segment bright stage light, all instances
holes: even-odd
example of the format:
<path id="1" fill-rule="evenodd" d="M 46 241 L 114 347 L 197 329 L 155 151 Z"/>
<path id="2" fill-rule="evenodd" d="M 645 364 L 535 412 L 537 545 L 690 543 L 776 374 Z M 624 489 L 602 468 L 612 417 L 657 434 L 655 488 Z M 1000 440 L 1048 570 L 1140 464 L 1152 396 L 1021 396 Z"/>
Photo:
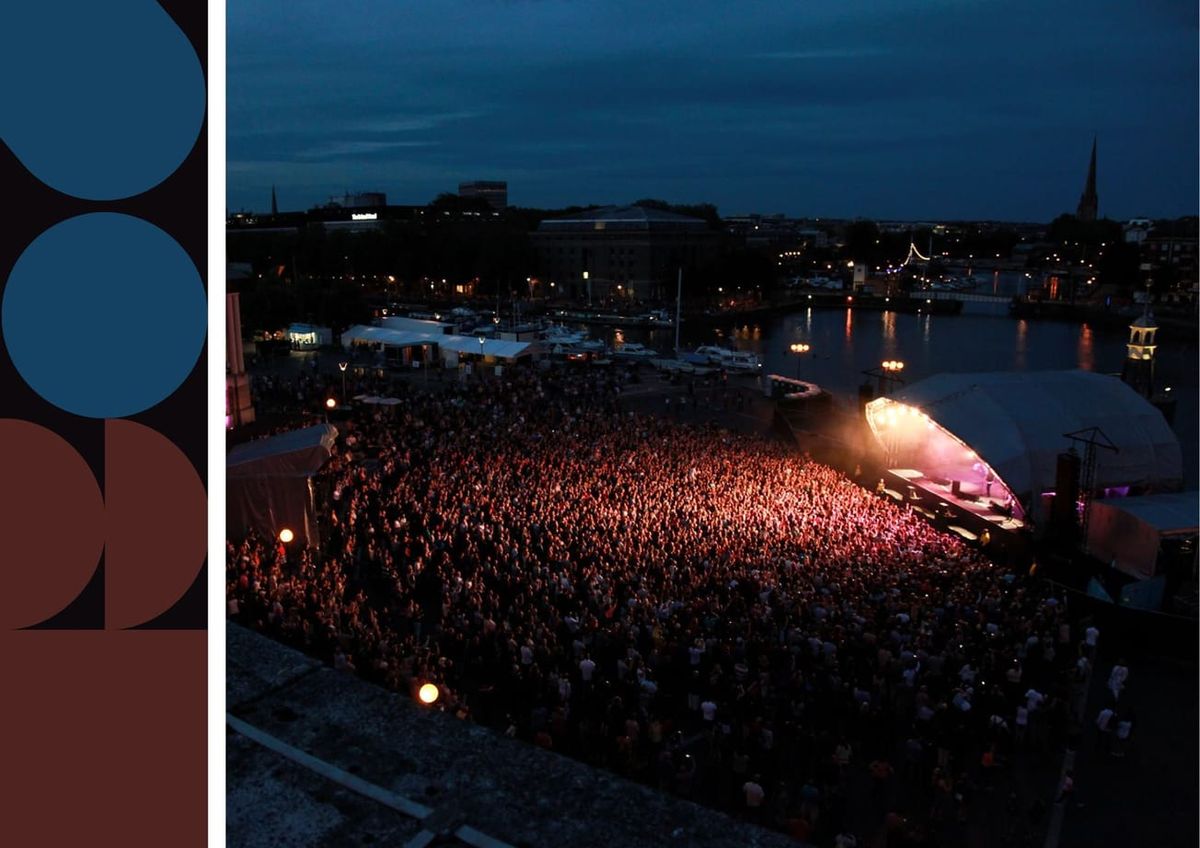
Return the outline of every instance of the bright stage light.
<path id="1" fill-rule="evenodd" d="M 440 693 L 437 686 L 432 683 L 425 683 L 420 688 L 418 692 L 418 696 L 421 702 L 428 705 L 434 703 L 438 698 Z"/>
<path id="2" fill-rule="evenodd" d="M 294 538 L 294 534 L 292 530 L 284 527 L 279 534 L 279 539 L 282 543 L 287 544 L 293 541 Z"/>

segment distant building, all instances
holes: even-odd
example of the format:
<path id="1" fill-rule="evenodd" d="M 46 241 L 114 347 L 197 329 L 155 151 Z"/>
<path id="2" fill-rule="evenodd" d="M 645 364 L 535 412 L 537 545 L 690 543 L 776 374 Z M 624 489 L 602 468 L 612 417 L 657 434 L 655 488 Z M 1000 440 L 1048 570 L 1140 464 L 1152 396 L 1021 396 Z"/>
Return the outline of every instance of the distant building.
<path id="1" fill-rule="evenodd" d="M 1142 268 L 1153 281 L 1167 290 L 1177 290 L 1190 291 L 1200 279 L 1200 240 L 1198 240 L 1197 220 L 1194 216 L 1177 220 L 1157 222 L 1154 227 L 1141 242 L 1141 256 Z"/>
<path id="2" fill-rule="evenodd" d="M 1145 241 L 1152 228 L 1152 222 L 1148 219 L 1132 219 L 1123 225 L 1123 238 L 1126 243 L 1140 244 Z"/>
<path id="3" fill-rule="evenodd" d="M 507 207 L 507 181 L 472 181 L 459 183 L 459 197 L 464 198 L 480 197 L 486 200 L 493 209 L 502 210 Z"/>
<path id="4" fill-rule="evenodd" d="M 661 299 L 673 297 L 676 272 L 679 267 L 693 267 L 703 264 L 719 250 L 721 234 L 713 231 L 705 220 L 663 210 L 638 206 L 610 206 L 543 221 L 532 235 L 545 282 L 554 283 L 559 293 L 578 298 L 628 297 Z"/>
<path id="5" fill-rule="evenodd" d="M 1094 137 L 1087 179 L 1084 190 L 1077 207 L 1076 217 L 1081 221 L 1090 222 L 1097 220 L 1098 212 L 1098 199 L 1096 191 L 1096 141 Z"/>
<path id="6" fill-rule="evenodd" d="M 381 208 L 387 206 L 386 193 L 380 192 L 359 192 L 355 193 L 349 193 L 331 198 L 328 206 L 350 209 L 360 209 Z"/>
<path id="7" fill-rule="evenodd" d="M 231 429 L 253 423 L 256 418 L 252 400 L 249 376 L 245 369 L 240 310 L 240 295 L 234 291 L 226 294 L 226 388 L 225 401 L 226 411 L 225 428 Z M 228 275 L 230 281 L 243 279 L 247 274 L 240 268 Z"/>

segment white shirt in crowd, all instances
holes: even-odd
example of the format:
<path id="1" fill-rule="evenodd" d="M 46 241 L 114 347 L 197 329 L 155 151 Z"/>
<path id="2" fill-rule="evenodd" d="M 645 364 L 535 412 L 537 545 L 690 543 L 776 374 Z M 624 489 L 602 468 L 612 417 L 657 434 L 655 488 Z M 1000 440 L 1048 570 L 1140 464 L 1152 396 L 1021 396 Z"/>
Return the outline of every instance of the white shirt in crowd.
<path id="1" fill-rule="evenodd" d="M 1099 636 L 1099 630 L 1093 626 L 1089 626 L 1085 631 L 1085 643 L 1091 647 L 1095 647 Z"/>
<path id="2" fill-rule="evenodd" d="M 1128 669 L 1121 665 L 1116 665 L 1112 670 L 1108 683 L 1108 688 L 1116 695 L 1123 689 L 1129 674 Z"/>
<path id="3" fill-rule="evenodd" d="M 584 658 L 579 665 L 583 682 L 590 682 L 596 665 L 590 658 Z"/>

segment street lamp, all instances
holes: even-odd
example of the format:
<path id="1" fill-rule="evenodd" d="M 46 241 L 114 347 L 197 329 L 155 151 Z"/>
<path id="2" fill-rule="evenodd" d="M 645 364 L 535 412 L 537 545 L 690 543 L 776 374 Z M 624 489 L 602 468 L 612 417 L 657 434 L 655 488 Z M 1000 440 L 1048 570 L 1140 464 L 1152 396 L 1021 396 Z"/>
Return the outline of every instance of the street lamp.
<path id="1" fill-rule="evenodd" d="M 790 348 L 791 352 L 797 355 L 797 379 L 800 379 L 802 355 L 810 351 L 811 348 L 809 344 L 805 343 L 791 343 Z"/>
<path id="2" fill-rule="evenodd" d="M 342 383 L 342 396 L 344 399 L 347 395 L 346 390 L 346 378 L 345 376 L 349 363 L 348 361 L 339 361 L 338 366 L 341 373 Z"/>
<path id="3" fill-rule="evenodd" d="M 331 410 L 336 408 L 338 402 L 333 397 L 329 397 L 326 402 L 326 407 Z"/>
<path id="4" fill-rule="evenodd" d="M 886 360 L 881 363 L 880 382 L 880 393 L 884 395 L 884 384 L 886 379 L 887 386 L 889 391 L 893 383 L 902 381 L 899 375 L 905 366 L 905 362 L 898 360 Z"/>

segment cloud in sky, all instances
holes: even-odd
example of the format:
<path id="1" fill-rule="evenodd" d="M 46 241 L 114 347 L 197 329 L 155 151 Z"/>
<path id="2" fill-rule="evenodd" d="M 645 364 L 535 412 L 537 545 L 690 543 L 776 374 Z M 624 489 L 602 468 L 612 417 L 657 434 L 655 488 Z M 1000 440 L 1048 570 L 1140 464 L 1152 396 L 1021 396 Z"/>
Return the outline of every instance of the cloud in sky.
<path id="1" fill-rule="evenodd" d="M 714 0 L 584 3 L 563 0 L 454 0 L 433 4 L 247 0 L 228 9 L 228 201 L 231 208 L 263 208 L 274 182 L 286 208 L 304 208 L 350 188 L 386 191 L 393 202 L 422 203 L 468 179 L 509 179 L 512 203 L 537 206 L 626 201 L 647 196 L 717 203 L 723 212 L 756 211 L 822 216 L 961 217 L 1043 220 L 1073 208 L 1082 186 L 1093 131 L 1099 135 L 1101 212 L 1115 216 L 1195 214 L 1197 193 L 1197 11 L 1193 2 L 1037 2 L 1033 0 L 769 3 L 753 0 L 733 6 Z"/>

